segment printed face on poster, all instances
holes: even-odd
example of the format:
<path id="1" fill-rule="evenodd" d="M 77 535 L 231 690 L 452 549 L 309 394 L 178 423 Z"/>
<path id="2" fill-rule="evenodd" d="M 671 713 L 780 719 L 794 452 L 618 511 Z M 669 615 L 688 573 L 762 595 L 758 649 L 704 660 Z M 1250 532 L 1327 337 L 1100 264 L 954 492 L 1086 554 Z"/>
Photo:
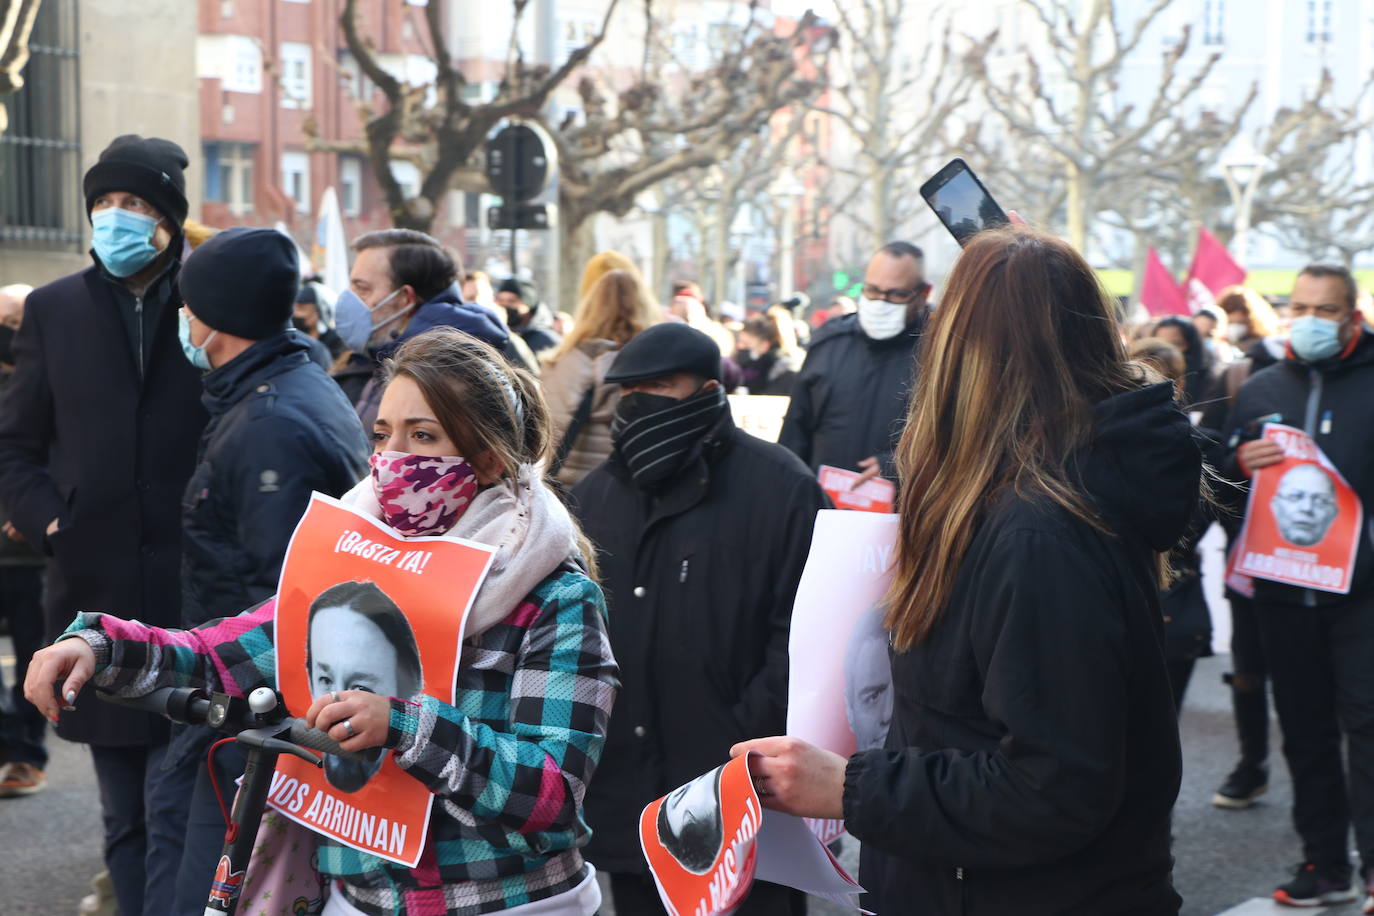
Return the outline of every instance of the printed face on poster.
<path id="1" fill-rule="evenodd" d="M 897 515 L 826 510 L 818 513 L 811 546 L 796 595 L 789 641 L 790 670 L 787 734 L 847 757 L 858 751 L 883 748 L 891 720 L 893 705 L 888 633 L 883 624 L 883 600 L 889 586 L 898 519 Z M 811 825 L 825 843 L 844 832 L 842 822 L 818 821 Z"/>
<path id="2" fill-rule="evenodd" d="M 763 810 L 749 769 L 756 754 L 738 757 L 682 786 L 646 806 L 640 818 L 640 843 L 666 910 L 673 916 L 723 916 L 732 912 L 744 901 L 756 879 L 786 885 L 851 907 L 860 888 L 798 817 Z"/>
<path id="3" fill-rule="evenodd" d="M 278 593 L 275 623 L 278 688 L 291 715 L 302 716 L 316 698 L 337 691 L 360 691 L 408 699 L 424 693 L 451 704 L 466 614 L 491 562 L 492 550 L 484 546 L 442 537 L 406 539 L 370 516 L 316 493 L 288 548 Z M 364 753 L 361 762 L 326 754 L 323 770 L 283 755 L 274 774 L 268 802 L 289 818 L 354 848 L 412 867 L 419 861 L 433 797 L 425 787 L 397 766 L 390 751 L 379 748 Z"/>
<path id="4" fill-rule="evenodd" d="M 1296 586 L 1342 594 L 1348 594 L 1363 523 L 1363 508 L 1356 494 L 1310 436 L 1300 430 L 1277 424 L 1266 424 L 1263 436 L 1283 448 L 1284 459 L 1278 464 L 1258 470 L 1253 474 L 1245 522 L 1232 562 L 1235 573 Z"/>

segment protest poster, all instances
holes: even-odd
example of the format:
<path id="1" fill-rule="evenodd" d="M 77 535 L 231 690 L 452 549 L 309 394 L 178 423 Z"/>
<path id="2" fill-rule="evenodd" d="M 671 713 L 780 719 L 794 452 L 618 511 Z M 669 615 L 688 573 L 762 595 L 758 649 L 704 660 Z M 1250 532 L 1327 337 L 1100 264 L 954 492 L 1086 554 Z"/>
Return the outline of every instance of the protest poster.
<path id="1" fill-rule="evenodd" d="M 891 563 L 898 530 L 897 515 L 825 510 L 817 514 L 810 551 L 797 590 L 789 639 L 789 687 L 787 734 L 847 758 L 857 751 L 883 748 L 891 718 L 893 703 L 887 632 L 883 625 L 882 601 L 891 580 Z M 843 821 L 807 821 L 822 842 L 829 842 L 844 833 Z"/>
<path id="2" fill-rule="evenodd" d="M 366 689 L 384 696 L 410 697 L 423 693 L 452 704 L 460 650 L 467 615 L 495 551 L 482 545 L 447 537 L 405 538 L 381 522 L 338 501 L 316 493 L 294 534 L 284 561 L 276 605 L 276 678 L 285 706 L 295 717 L 304 715 L 314 698 L 334 690 Z M 348 846 L 409 867 L 419 863 L 434 795 L 398 767 L 389 751 L 378 748 L 367 764 L 326 754 L 323 769 L 283 754 L 273 775 L 268 803 L 292 820 Z"/>
<path id="3" fill-rule="evenodd" d="M 892 482 L 884 478 L 874 478 L 855 486 L 862 475 L 853 471 L 823 465 L 819 467 L 818 482 L 837 508 L 878 513 L 892 513 L 894 505 L 896 488 Z"/>
<path id="4" fill-rule="evenodd" d="M 728 399 L 734 422 L 738 428 L 766 441 L 777 443 L 779 439 L 784 419 L 790 403 L 790 397 L 770 395 L 729 395 Z"/>
<path id="5" fill-rule="evenodd" d="M 752 753 L 734 759 L 647 805 L 640 817 L 641 846 L 669 916 L 724 916 L 734 911 L 747 896 L 755 880 L 766 880 L 858 909 L 854 895 L 863 891 L 799 818 L 762 808 L 750 772 L 750 761 L 759 755 Z"/>
<path id="6" fill-rule="evenodd" d="M 1235 550 L 1234 573 L 1295 586 L 1341 594 L 1349 593 L 1363 520 L 1363 508 L 1356 494 L 1310 436 L 1295 428 L 1270 422 L 1264 426 L 1263 437 L 1279 445 L 1285 454 L 1281 462 L 1253 473 L 1243 528 Z"/>

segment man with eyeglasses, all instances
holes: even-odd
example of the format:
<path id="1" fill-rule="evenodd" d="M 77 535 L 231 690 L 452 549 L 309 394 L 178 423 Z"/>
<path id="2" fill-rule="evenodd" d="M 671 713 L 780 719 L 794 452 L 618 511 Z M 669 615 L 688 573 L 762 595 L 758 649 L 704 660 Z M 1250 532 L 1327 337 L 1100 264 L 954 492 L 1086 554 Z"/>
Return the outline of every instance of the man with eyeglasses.
<path id="1" fill-rule="evenodd" d="M 908 395 L 914 382 L 916 350 L 927 318 L 930 286 L 925 280 L 923 252 L 915 245 L 898 241 L 883 246 L 868 263 L 856 313 L 830 319 L 817 331 L 797 379 L 779 441 L 815 470 L 824 465 L 859 471 L 865 480 L 880 476 L 896 481 L 892 455 L 902 427 Z"/>
<path id="2" fill-rule="evenodd" d="M 1314 264 L 1299 272 L 1290 299 L 1291 326 L 1286 359 L 1251 376 L 1239 390 L 1228 424 L 1233 452 L 1225 472 L 1239 480 L 1283 460 L 1281 447 L 1260 437 L 1266 422 L 1298 427 L 1310 435 L 1362 500 L 1368 531 L 1359 541 L 1349 594 L 1313 590 L 1255 579 L 1255 610 L 1265 645 L 1284 742 L 1283 747 L 1294 785 L 1294 823 L 1303 844 L 1303 862 L 1294 878 L 1273 891 L 1278 903 L 1296 906 L 1321 906 L 1358 899 L 1348 856 L 1350 825 L 1362 860 L 1363 913 L 1374 913 L 1374 663 L 1374 528 L 1368 527 L 1374 508 L 1374 338 L 1356 309 L 1357 285 L 1345 267 Z M 1323 538 L 1336 512 L 1331 481 L 1310 464 L 1285 474 L 1272 506 L 1252 506 L 1250 511 L 1275 513 L 1282 536 L 1300 549 Z M 1348 748 L 1349 767 L 1342 765 L 1342 737 Z"/>

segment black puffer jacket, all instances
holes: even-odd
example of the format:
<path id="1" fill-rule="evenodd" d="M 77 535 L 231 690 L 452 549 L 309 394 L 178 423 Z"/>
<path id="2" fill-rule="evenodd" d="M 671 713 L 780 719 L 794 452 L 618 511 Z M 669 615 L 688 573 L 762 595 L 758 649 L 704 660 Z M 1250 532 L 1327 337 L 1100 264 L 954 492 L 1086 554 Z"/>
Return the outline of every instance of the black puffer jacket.
<path id="1" fill-rule="evenodd" d="M 587 820 L 594 833 L 585 855 L 600 869 L 614 873 L 647 872 L 638 837 L 638 816 L 646 804 L 727 760 L 730 746 L 740 740 L 785 731 L 788 681 L 788 638 L 793 600 L 809 548 L 816 511 L 829 505 L 815 478 L 790 452 L 736 429 L 727 411 L 683 472 L 654 498 L 632 486 L 617 454 L 591 472 L 572 491 L 577 516 L 597 548 L 609 611 L 611 645 L 621 666 L 622 685 L 599 768 L 586 797 Z"/>
<path id="2" fill-rule="evenodd" d="M 856 471 L 861 460 L 874 456 L 880 458 L 884 476 L 895 481 L 896 475 L 892 457 L 905 420 L 907 402 L 915 377 L 917 351 L 926 320 L 925 312 L 903 332 L 890 340 L 874 341 L 863 333 L 854 314 L 827 321 L 816 334 L 791 391 L 791 401 L 779 440 L 814 470 L 823 464 Z"/>
<path id="3" fill-rule="evenodd" d="M 1169 819 L 1180 781 L 1180 746 L 1164 658 L 1153 552 L 1174 546 L 1196 506 L 1201 461 L 1186 418 L 1174 407 L 1170 385 L 1159 385 L 1112 398 L 1098 406 L 1096 442 L 1079 461 L 1084 488 L 1115 535 L 1104 533 L 1055 506 L 1035 504 L 1008 493 L 991 508 L 963 559 L 951 598 L 931 635 L 914 649 L 892 655 L 895 707 L 886 750 L 859 753 L 848 763 L 844 799 L 847 827 L 864 846 L 860 881 L 872 894 L 866 906 L 879 913 L 1091 916 L 1176 913 L 1181 902 L 1171 886 Z"/>
<path id="4" fill-rule="evenodd" d="M 285 550 L 314 490 L 339 497 L 366 475 L 369 449 L 358 418 L 337 385 L 308 357 L 303 335 L 290 330 L 255 344 L 232 361 L 205 375 L 203 401 L 211 416 L 200 445 L 198 462 L 183 498 L 184 532 L 182 626 L 189 628 L 215 618 L 234 615 L 270 597 L 276 591 Z"/>
<path id="5" fill-rule="evenodd" d="M 1230 453 L 1224 472 L 1234 480 L 1244 480 L 1236 460 L 1236 451 L 1241 443 L 1260 437 L 1265 422 L 1279 423 L 1301 429 L 1311 436 L 1357 494 L 1364 508 L 1365 532 L 1359 543 L 1350 595 L 1340 595 L 1255 579 L 1255 598 L 1263 602 L 1317 606 L 1347 601 L 1374 590 L 1374 332 L 1365 326 L 1346 353 L 1310 365 L 1292 356 L 1251 376 L 1241 388 L 1225 428 Z"/>

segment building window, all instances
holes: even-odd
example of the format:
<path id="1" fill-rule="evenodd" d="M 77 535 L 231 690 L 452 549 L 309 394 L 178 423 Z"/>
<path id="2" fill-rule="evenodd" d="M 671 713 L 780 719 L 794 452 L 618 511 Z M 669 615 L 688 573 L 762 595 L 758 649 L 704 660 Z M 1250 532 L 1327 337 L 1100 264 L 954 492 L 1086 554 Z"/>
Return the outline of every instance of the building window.
<path id="1" fill-rule="evenodd" d="M 243 216 L 253 212 L 254 164 L 254 146 L 249 144 L 208 142 L 203 144 L 205 171 L 204 195 L 206 200 L 224 203 L 232 215 Z"/>
<path id="2" fill-rule="evenodd" d="M 282 92 L 281 105 L 285 108 L 309 108 L 311 104 L 311 48 L 308 43 L 284 42 L 280 44 L 279 57 L 279 80 Z"/>
<path id="3" fill-rule="evenodd" d="M 1306 40 L 1308 44 L 1329 43 L 1332 38 L 1332 0 L 1306 0 Z"/>
<path id="4" fill-rule="evenodd" d="M 393 159 L 390 163 L 390 170 L 393 177 L 400 186 L 403 195 L 407 200 L 419 197 L 421 185 L 421 177 L 418 167 L 411 162 Z"/>
<path id="5" fill-rule="evenodd" d="M 574 52 L 590 43 L 598 35 L 600 23 L 596 18 L 583 12 L 571 11 L 559 23 L 559 37 L 558 60 L 562 61 L 568 59 Z"/>
<path id="6" fill-rule="evenodd" d="M 374 91 L 374 87 L 363 71 L 360 63 L 348 50 L 340 50 L 338 61 L 338 77 L 340 86 L 356 100 L 365 100 L 370 99 Z"/>
<path id="7" fill-rule="evenodd" d="M 1214 46 L 1224 44 L 1224 0 L 1204 0 L 1203 7 L 1203 18 L 1202 39 L 1204 45 Z"/>
<path id="8" fill-rule="evenodd" d="M 307 215 L 310 211 L 310 189 L 309 156 L 303 152 L 286 151 L 282 153 L 281 163 L 283 187 L 285 194 L 295 202 L 296 212 Z"/>
<path id="9" fill-rule="evenodd" d="M 197 58 L 197 75 L 202 78 L 220 79 L 222 90 L 255 94 L 262 91 L 262 58 L 261 49 L 257 41 L 251 37 L 243 35 L 202 35 L 197 38 L 196 48 Z"/>
<path id="10" fill-rule="evenodd" d="M 37 247 L 78 249 L 84 230 L 79 112 L 80 83 L 79 38 L 76 0 L 50 0 L 39 7 L 29 39 L 30 59 L 21 74 L 25 84 L 16 92 L 2 97 L 9 119 L 8 129 L 0 133 L 0 239 L 7 243 L 35 243 Z"/>
<path id="11" fill-rule="evenodd" d="M 361 214 L 361 201 L 363 168 L 361 159 L 353 156 L 341 156 L 339 162 L 339 191 L 340 207 L 344 216 L 355 217 Z"/>

